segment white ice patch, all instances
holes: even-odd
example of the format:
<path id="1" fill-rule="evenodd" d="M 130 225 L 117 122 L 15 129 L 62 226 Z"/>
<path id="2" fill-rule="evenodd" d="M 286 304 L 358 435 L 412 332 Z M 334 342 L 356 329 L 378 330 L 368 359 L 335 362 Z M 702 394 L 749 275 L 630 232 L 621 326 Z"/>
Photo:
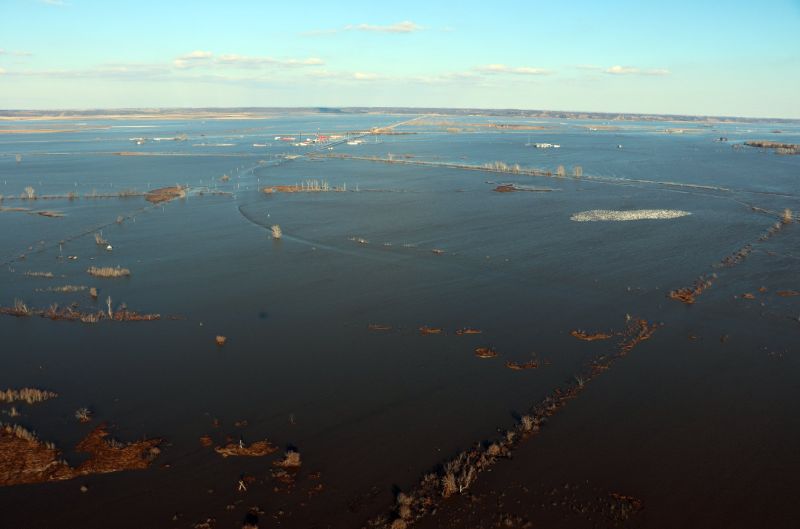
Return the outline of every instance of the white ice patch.
<path id="1" fill-rule="evenodd" d="M 655 209 L 650 209 L 646 210 L 593 210 L 576 213 L 571 216 L 571 221 L 581 222 L 604 221 L 624 221 L 647 220 L 673 219 L 691 215 L 690 212 L 679 210 Z"/>

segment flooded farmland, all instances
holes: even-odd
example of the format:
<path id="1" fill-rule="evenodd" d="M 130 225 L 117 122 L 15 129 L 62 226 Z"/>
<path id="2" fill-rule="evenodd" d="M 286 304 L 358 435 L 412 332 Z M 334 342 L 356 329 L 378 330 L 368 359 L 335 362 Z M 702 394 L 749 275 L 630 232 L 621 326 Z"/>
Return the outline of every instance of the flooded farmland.
<path id="1" fill-rule="evenodd" d="M 744 143 L 778 137 L 782 143 L 800 144 L 799 124 L 731 123 L 613 122 L 472 116 L 292 113 L 249 119 L 94 119 L 69 127 L 45 121 L 13 123 L 14 134 L 0 134 L 0 393 L 3 453 L 0 462 L 0 527 L 73 527 L 237 527 L 256 516 L 263 527 L 476 527 L 488 525 L 574 527 L 664 527 L 690 517 L 697 525 L 792 527 L 791 493 L 798 489 L 800 421 L 797 416 L 800 328 L 800 157 Z"/>

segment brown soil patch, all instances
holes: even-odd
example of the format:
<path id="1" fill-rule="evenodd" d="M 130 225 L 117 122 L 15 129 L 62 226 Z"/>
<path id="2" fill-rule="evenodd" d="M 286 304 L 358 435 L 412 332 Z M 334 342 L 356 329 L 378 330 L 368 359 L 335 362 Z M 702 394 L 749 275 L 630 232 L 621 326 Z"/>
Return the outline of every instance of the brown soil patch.
<path id="1" fill-rule="evenodd" d="M 257 441 L 248 446 L 241 443 L 229 443 L 224 446 L 217 446 L 214 450 L 223 457 L 238 456 L 261 457 L 274 453 L 278 449 L 267 440 Z"/>
<path id="2" fill-rule="evenodd" d="M 588 341 L 605 340 L 610 338 L 614 335 L 600 332 L 594 333 L 588 333 L 584 331 L 580 330 L 573 330 L 569 333 L 574 337 L 584 341 Z"/>
<path id="3" fill-rule="evenodd" d="M 392 327 L 388 325 L 380 324 L 368 324 L 368 329 L 372 331 L 388 331 L 392 329 Z"/>
<path id="4" fill-rule="evenodd" d="M 792 290 L 782 290 L 776 292 L 777 295 L 783 297 L 789 297 L 800 296 L 800 292 Z"/>
<path id="5" fill-rule="evenodd" d="M 716 274 L 712 274 L 710 277 L 702 276 L 697 279 L 691 287 L 680 288 L 669 292 L 668 297 L 682 302 L 685 304 L 693 304 L 698 296 L 702 294 L 704 291 L 712 286 L 713 282 L 716 278 Z"/>
<path id="6" fill-rule="evenodd" d="M 530 361 L 522 363 L 511 361 L 506 361 L 506 367 L 513 370 L 518 370 L 537 369 L 539 366 L 538 362 L 534 360 L 530 360 Z"/>
<path id="7" fill-rule="evenodd" d="M 106 439 L 110 435 L 102 423 L 76 446 L 77 451 L 91 453 L 91 458 L 78 466 L 75 470 L 76 475 L 107 473 L 125 470 L 146 469 L 160 453 L 158 446 L 163 440 L 156 438 L 126 443 L 122 443 L 113 439 Z"/>
<path id="8" fill-rule="evenodd" d="M 442 333 L 442 329 L 440 328 L 425 326 L 423 326 L 418 329 L 421 335 L 437 335 Z"/>
<path id="9" fill-rule="evenodd" d="M 782 154 L 796 154 L 800 153 L 800 144 L 794 144 L 769 141 L 748 141 L 744 142 L 745 145 L 758 148 L 773 149 Z"/>
<path id="10" fill-rule="evenodd" d="M 456 330 L 456 335 L 469 335 L 482 334 L 482 331 L 479 329 L 466 327 Z"/>
<path id="11" fill-rule="evenodd" d="M 30 432 L 21 427 L 4 424 L 0 426 L 0 486 L 6 486 L 30 483 L 65 480 L 74 477 L 74 471 L 67 463 L 60 459 L 60 452 L 51 444 L 40 441 Z"/>
<path id="12" fill-rule="evenodd" d="M 494 358 L 499 354 L 493 348 L 483 347 L 477 347 L 474 352 L 476 357 L 483 358 Z"/>
<path id="13" fill-rule="evenodd" d="M 160 452 L 158 446 L 162 439 L 147 439 L 130 443 L 121 443 L 112 439 L 107 439 L 108 433 L 104 425 L 100 425 L 76 446 L 77 451 L 89 453 L 91 457 L 75 468 L 70 467 L 61 457 L 61 452 L 51 443 L 42 442 L 32 433 L 19 426 L 0 425 L 0 486 L 5 486 L 66 480 L 85 475 L 147 468 Z"/>
<path id="14" fill-rule="evenodd" d="M 174 186 L 172 187 L 168 187 L 160 188 L 149 191 L 145 194 L 145 198 L 148 202 L 157 203 L 167 202 L 177 198 L 182 198 L 186 196 L 186 193 L 184 188 L 180 186 Z"/>

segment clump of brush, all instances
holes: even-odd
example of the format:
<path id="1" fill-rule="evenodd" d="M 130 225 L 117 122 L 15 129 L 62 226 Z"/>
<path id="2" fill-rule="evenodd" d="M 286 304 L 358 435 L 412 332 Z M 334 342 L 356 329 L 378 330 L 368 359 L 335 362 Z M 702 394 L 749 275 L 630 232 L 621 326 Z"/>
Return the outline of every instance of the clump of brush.
<path id="1" fill-rule="evenodd" d="M 8 389 L 4 391 L 0 390 L 0 402 L 11 403 L 17 401 L 23 401 L 29 404 L 41 402 L 58 397 L 58 393 L 27 387 L 17 390 L 13 389 Z"/>
<path id="2" fill-rule="evenodd" d="M 114 267 L 99 267 L 91 266 L 86 272 L 93 276 L 103 278 L 113 278 L 126 277 L 132 275 L 129 269 L 118 266 Z"/>
<path id="3" fill-rule="evenodd" d="M 87 423 L 91 421 L 92 417 L 92 413 L 87 407 L 83 407 L 76 410 L 74 415 L 77 420 L 82 423 Z"/>

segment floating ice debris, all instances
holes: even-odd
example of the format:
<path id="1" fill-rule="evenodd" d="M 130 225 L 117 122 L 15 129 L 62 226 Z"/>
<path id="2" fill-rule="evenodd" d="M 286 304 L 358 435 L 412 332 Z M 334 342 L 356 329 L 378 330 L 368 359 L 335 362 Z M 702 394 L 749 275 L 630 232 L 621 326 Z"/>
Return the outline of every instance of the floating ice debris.
<path id="1" fill-rule="evenodd" d="M 571 221 L 581 222 L 604 221 L 623 221 L 646 220 L 673 219 L 691 215 L 690 212 L 679 210 L 656 209 L 654 210 L 593 210 L 576 213 L 571 216 Z"/>

